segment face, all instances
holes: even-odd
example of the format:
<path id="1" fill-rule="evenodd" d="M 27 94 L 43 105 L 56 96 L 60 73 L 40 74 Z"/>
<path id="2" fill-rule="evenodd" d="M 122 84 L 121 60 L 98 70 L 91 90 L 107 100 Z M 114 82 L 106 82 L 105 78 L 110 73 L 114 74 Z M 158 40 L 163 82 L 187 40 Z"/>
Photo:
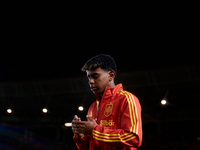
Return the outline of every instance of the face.
<path id="1" fill-rule="evenodd" d="M 100 68 L 98 68 L 94 70 L 88 70 L 86 71 L 88 79 L 89 79 L 89 84 L 91 89 L 94 93 L 95 94 L 103 94 L 107 85 L 108 87 L 109 85 L 112 80 L 112 76 L 110 72 L 112 71 L 106 71 Z"/>

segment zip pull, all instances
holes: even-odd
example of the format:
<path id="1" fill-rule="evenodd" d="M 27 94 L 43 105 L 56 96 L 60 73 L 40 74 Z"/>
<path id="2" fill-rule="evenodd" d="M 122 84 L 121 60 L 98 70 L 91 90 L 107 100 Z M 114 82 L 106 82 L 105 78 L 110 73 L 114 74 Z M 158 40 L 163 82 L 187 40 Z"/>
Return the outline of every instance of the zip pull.
<path id="1" fill-rule="evenodd" d="M 97 101 L 97 114 L 98 116 L 99 108 L 99 101 L 97 99 L 96 103 Z"/>

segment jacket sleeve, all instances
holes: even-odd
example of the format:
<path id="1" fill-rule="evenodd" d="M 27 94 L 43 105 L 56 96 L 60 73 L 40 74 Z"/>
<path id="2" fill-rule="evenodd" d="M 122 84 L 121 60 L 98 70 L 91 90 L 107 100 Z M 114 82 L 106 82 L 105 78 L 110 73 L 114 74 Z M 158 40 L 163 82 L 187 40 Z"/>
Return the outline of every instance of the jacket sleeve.
<path id="1" fill-rule="evenodd" d="M 104 126 L 100 125 L 98 125 L 94 126 L 92 134 L 93 138 L 99 141 L 100 142 L 104 142 L 109 145 L 111 146 L 124 147 L 138 147 L 141 145 L 142 139 L 142 128 L 141 111 L 141 107 L 139 102 L 137 98 L 132 94 L 128 92 L 123 92 L 124 97 L 122 105 L 120 106 L 123 111 L 121 115 L 122 116 L 116 116 L 121 118 L 120 123 L 121 127 L 118 129 L 109 129 Z"/>
<path id="2" fill-rule="evenodd" d="M 78 149 L 79 150 L 89 150 L 89 136 L 88 135 L 84 135 L 81 139 L 77 139 L 75 136 L 73 137 L 75 142 Z"/>
<path id="3" fill-rule="evenodd" d="M 90 148 L 89 143 L 91 135 L 84 135 L 83 138 L 79 139 L 78 140 L 75 136 L 73 137 L 75 142 L 78 149 L 79 150 L 89 150 L 89 146 Z M 92 104 L 90 105 L 92 106 L 90 106 L 87 114 L 89 115 L 93 114 L 91 113 L 93 108 L 94 108 L 95 102 Z"/>

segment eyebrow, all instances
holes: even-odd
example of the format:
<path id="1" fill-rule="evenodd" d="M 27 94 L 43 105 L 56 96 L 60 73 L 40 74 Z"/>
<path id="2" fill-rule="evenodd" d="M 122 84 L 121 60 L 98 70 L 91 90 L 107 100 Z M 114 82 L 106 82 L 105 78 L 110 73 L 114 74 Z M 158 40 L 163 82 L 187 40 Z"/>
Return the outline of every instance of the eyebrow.
<path id="1" fill-rule="evenodd" d="M 95 75 L 99 75 L 99 73 L 94 73 L 90 75 L 87 75 L 87 77 L 94 77 Z"/>

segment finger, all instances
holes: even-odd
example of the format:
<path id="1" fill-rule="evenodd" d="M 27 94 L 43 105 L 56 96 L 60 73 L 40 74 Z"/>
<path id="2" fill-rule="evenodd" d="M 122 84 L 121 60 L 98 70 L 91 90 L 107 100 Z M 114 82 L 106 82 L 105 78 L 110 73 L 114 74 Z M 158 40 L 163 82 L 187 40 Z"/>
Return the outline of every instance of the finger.
<path id="1" fill-rule="evenodd" d="M 87 119 L 91 121 L 96 121 L 94 119 L 87 115 L 86 114 Z"/>
<path id="2" fill-rule="evenodd" d="M 79 122 L 77 115 L 75 115 L 73 121 L 72 119 L 72 123 L 77 123 L 78 120 Z"/>
<path id="3" fill-rule="evenodd" d="M 75 121 L 72 123 L 72 127 L 77 128 L 79 128 L 85 126 L 85 124 L 88 122 L 86 121 Z"/>
<path id="4" fill-rule="evenodd" d="M 79 128 L 79 124 L 75 123 L 72 123 L 72 127 L 75 128 Z"/>
<path id="5" fill-rule="evenodd" d="M 72 124 L 73 129 L 74 128 L 78 128 L 77 124 Z"/>
<path id="6" fill-rule="evenodd" d="M 72 122 L 72 124 L 78 124 L 78 120 L 73 119 Z"/>
<path id="7" fill-rule="evenodd" d="M 79 127 L 72 127 L 72 130 L 76 131 L 74 130 L 79 130 Z"/>
<path id="8" fill-rule="evenodd" d="M 80 132 L 80 128 L 74 128 L 73 126 L 72 131 L 75 133 L 79 133 Z"/>
<path id="9" fill-rule="evenodd" d="M 79 124 L 78 127 L 81 131 L 84 127 L 85 129 L 85 124 Z"/>
<path id="10" fill-rule="evenodd" d="M 74 128 L 72 128 L 73 133 L 76 133 L 77 130 Z"/>
<path id="11" fill-rule="evenodd" d="M 78 133 L 79 134 L 83 134 L 86 133 L 82 130 L 79 130 Z"/>
<path id="12" fill-rule="evenodd" d="M 73 116 L 75 117 L 73 118 L 78 119 L 78 116 L 76 115 Z"/>
<path id="13" fill-rule="evenodd" d="M 78 124 L 81 125 L 88 123 L 88 121 L 79 121 Z"/>
<path id="14" fill-rule="evenodd" d="M 80 134 L 84 134 L 85 128 L 79 128 L 73 131 L 76 131 L 74 133 Z"/>

